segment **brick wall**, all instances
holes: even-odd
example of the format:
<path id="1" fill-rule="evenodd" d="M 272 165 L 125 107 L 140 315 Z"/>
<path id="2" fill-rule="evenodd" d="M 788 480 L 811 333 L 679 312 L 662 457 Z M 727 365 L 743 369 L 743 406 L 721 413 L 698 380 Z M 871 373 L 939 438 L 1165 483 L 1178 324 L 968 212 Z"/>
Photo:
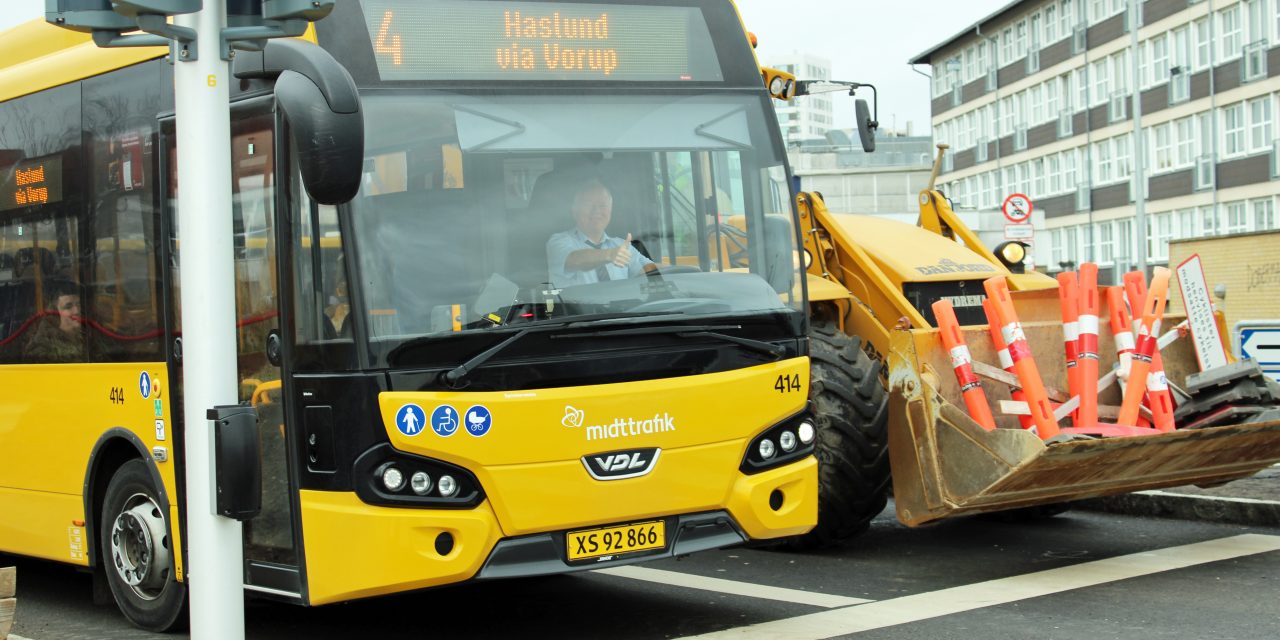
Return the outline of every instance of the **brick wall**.
<path id="1" fill-rule="evenodd" d="M 1228 329 L 1233 330 L 1235 323 L 1241 320 L 1280 319 L 1280 231 L 1269 231 L 1208 238 L 1171 241 L 1169 247 L 1169 263 L 1171 270 L 1195 253 L 1200 255 L 1211 297 L 1217 284 L 1225 284 L 1227 291 L 1225 303 L 1214 296 L 1214 302 L 1220 305 L 1226 317 Z M 1181 313 L 1183 309 L 1177 287 L 1173 284 L 1170 302 L 1170 313 Z"/>

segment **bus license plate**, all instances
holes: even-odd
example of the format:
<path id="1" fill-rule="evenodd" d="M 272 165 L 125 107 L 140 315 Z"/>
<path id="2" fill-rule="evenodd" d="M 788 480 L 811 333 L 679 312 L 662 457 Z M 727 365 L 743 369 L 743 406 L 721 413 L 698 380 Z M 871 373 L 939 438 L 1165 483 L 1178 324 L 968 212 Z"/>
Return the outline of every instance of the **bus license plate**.
<path id="1" fill-rule="evenodd" d="M 568 561 L 574 561 L 661 548 L 665 548 L 665 521 L 653 521 L 606 528 L 569 532 L 566 537 L 568 549 Z"/>

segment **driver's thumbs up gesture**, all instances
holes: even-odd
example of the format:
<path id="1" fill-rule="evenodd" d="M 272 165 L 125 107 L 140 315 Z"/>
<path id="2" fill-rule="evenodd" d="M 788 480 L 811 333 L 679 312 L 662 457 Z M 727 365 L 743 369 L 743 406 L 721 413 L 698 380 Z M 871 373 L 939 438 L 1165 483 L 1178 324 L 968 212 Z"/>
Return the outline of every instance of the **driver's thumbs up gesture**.
<path id="1" fill-rule="evenodd" d="M 632 235 L 628 233 L 624 242 L 617 247 L 610 249 L 609 262 L 620 267 L 627 267 L 631 260 L 631 249 Z"/>

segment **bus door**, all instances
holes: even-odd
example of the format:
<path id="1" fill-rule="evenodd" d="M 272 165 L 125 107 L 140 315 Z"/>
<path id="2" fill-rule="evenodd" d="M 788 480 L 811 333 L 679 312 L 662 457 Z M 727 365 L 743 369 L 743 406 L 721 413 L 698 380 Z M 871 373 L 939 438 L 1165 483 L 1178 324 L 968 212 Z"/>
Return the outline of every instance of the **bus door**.
<path id="1" fill-rule="evenodd" d="M 231 172 L 238 399 L 257 408 L 262 468 L 262 508 L 260 514 L 243 524 L 246 588 L 289 599 L 301 599 L 300 553 L 294 522 L 295 509 L 292 484 L 279 345 L 279 310 L 281 301 L 277 265 L 276 217 L 277 201 L 275 117 L 267 102 L 255 101 L 247 106 L 232 106 L 231 139 Z M 173 237 L 170 241 L 174 307 L 179 306 L 179 290 L 176 200 L 176 153 L 171 126 L 166 133 L 168 155 Z M 178 379 L 181 367 L 174 367 L 173 378 Z M 181 311 L 174 316 L 180 327 Z"/>

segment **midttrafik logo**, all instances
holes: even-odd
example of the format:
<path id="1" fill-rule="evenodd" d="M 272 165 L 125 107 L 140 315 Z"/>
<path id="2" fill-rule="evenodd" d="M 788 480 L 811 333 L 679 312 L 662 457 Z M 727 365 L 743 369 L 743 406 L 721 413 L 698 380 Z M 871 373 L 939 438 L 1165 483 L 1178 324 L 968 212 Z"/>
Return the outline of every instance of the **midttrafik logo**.
<path id="1" fill-rule="evenodd" d="M 606 439 L 624 438 L 647 434 L 675 431 L 674 416 L 664 412 L 649 418 L 638 419 L 632 418 L 616 418 L 605 424 L 585 425 L 587 441 Z M 562 425 L 571 428 L 582 428 L 585 423 L 585 411 L 566 405 Z"/>

